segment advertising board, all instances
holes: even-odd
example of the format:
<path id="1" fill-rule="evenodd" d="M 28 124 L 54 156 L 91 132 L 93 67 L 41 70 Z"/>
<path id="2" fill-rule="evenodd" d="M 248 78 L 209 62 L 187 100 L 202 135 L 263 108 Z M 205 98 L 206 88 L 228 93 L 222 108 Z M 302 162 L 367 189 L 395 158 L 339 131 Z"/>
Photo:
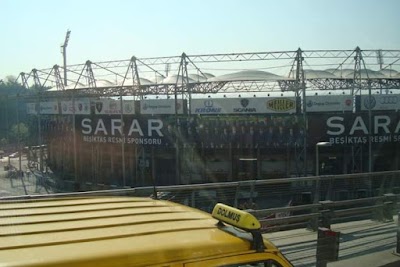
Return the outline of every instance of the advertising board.
<path id="1" fill-rule="evenodd" d="M 262 98 L 256 97 L 258 98 L 223 98 L 193 99 L 191 105 L 191 113 L 194 114 L 258 114 L 281 113 L 296 113 L 296 102 L 294 97 L 274 97 Z"/>
<path id="2" fill-rule="evenodd" d="M 306 96 L 306 108 L 307 112 L 333 112 L 338 111 L 336 112 L 353 111 L 353 97 L 349 95 L 328 95 L 324 96 Z"/>
<path id="3" fill-rule="evenodd" d="M 400 95 L 388 94 L 384 94 L 386 95 L 372 95 L 370 100 L 368 95 L 362 95 L 361 98 L 361 110 L 364 111 L 368 111 L 371 107 L 371 110 L 399 110 L 400 108 Z"/>
<path id="4" fill-rule="evenodd" d="M 140 103 L 140 113 L 143 114 L 175 114 L 175 106 L 177 110 L 177 114 L 183 114 L 184 109 L 183 104 L 184 106 L 184 101 L 181 99 L 177 99 L 177 105 L 175 105 L 175 100 L 176 99 L 154 99 L 150 100 L 141 100 Z"/>

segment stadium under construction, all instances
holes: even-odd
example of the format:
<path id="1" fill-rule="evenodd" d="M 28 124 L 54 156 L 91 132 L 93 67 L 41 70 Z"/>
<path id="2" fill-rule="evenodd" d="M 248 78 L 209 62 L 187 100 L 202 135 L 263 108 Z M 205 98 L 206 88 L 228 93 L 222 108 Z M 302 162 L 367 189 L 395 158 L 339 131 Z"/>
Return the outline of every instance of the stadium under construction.
<path id="1" fill-rule="evenodd" d="M 81 188 L 87 185 L 123 186 L 166 185 L 276 178 L 378 171 L 400 169 L 400 50 L 364 50 L 358 48 L 349 50 L 300 50 L 275 52 L 186 55 L 168 57 L 138 58 L 71 65 L 64 69 L 59 66 L 20 74 L 17 81 L 25 87 L 47 88 L 24 98 L 27 113 L 38 144 L 46 145 L 46 149 L 40 146 L 40 156 L 57 176 Z"/>

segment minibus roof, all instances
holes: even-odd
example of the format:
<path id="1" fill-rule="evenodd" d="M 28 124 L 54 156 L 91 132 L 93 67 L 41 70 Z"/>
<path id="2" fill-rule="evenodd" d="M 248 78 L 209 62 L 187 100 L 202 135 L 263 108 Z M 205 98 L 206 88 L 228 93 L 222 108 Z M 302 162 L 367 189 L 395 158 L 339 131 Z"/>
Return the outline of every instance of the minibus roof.
<path id="1" fill-rule="evenodd" d="M 0 266 L 112 266 L 145 266 L 203 258 L 210 258 L 238 253 L 252 252 L 250 248 L 251 242 L 243 238 L 239 238 L 223 230 L 217 225 L 218 221 L 205 212 L 168 201 L 155 200 L 148 198 L 126 197 L 73 197 L 14 200 L 0 201 Z M 278 251 L 270 242 L 266 241 L 265 246 L 271 251 Z"/>

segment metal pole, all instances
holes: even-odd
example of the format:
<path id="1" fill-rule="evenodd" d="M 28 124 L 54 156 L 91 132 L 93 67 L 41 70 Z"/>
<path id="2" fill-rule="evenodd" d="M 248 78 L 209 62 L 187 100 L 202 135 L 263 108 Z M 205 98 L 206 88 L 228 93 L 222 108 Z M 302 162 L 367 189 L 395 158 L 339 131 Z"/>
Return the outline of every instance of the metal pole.
<path id="1" fill-rule="evenodd" d="M 158 199 L 157 192 L 157 185 L 155 172 L 156 170 L 155 162 L 154 149 L 154 145 L 152 145 L 151 148 L 151 163 L 152 167 L 151 171 L 151 175 L 153 186 L 153 194 L 155 199 Z"/>
<path id="2" fill-rule="evenodd" d="M 122 137 L 121 148 L 122 166 L 122 173 L 123 185 L 125 188 L 126 184 L 126 180 L 125 161 L 125 139 L 124 124 L 124 120 L 123 105 L 123 101 L 122 94 L 123 96 L 122 89 L 120 91 L 120 109 L 121 121 L 122 127 L 121 125 L 122 131 Z"/>
<path id="3" fill-rule="evenodd" d="M 368 148 L 369 152 L 368 163 L 369 161 L 368 172 L 371 173 L 372 171 L 372 144 L 371 140 L 372 122 L 372 115 L 371 108 L 372 110 L 371 103 L 371 88 L 369 80 L 368 81 L 368 95 L 369 99 L 368 100 L 369 104 L 368 111 L 368 124 L 369 122 L 368 128 L 369 126 L 368 133 Z"/>
<path id="4" fill-rule="evenodd" d="M 17 143 L 18 147 L 19 163 L 19 175 L 21 175 L 22 168 L 21 167 L 21 151 L 20 134 L 20 129 L 19 112 L 19 94 L 17 94 L 16 107 L 17 108 L 16 112 L 17 122 Z"/>
<path id="5" fill-rule="evenodd" d="M 40 160 L 39 164 L 39 168 L 40 172 L 43 172 L 43 159 L 42 146 L 41 121 L 41 114 L 40 101 L 40 97 L 41 93 L 39 91 L 38 94 L 38 102 L 37 104 L 39 108 L 38 109 L 38 136 L 39 154 L 39 160 Z"/>
<path id="6" fill-rule="evenodd" d="M 17 177 L 20 177 L 24 190 L 26 196 L 28 193 L 23 179 L 24 179 L 22 171 L 21 160 L 22 160 L 22 156 L 20 134 L 21 136 L 20 130 L 19 111 L 19 94 L 17 94 L 16 105 L 17 111 L 16 109 L 17 125 L 17 143 L 18 147 L 19 163 L 19 169 Z"/>
<path id="7" fill-rule="evenodd" d="M 77 165 L 77 153 L 76 134 L 76 129 L 75 125 L 76 121 L 75 114 L 75 95 L 73 91 L 72 96 L 72 100 L 73 118 L 73 126 L 72 124 L 73 132 L 73 149 L 74 167 L 74 177 L 75 185 L 76 187 L 78 182 Z"/>
<path id="8" fill-rule="evenodd" d="M 319 158 L 318 147 L 318 143 L 316 146 L 316 176 L 319 176 Z"/>
<path id="9" fill-rule="evenodd" d="M 67 86 L 67 62 L 66 49 L 66 45 L 64 45 L 63 48 L 63 60 L 64 76 L 64 86 Z"/>
<path id="10" fill-rule="evenodd" d="M 6 137 L 8 141 L 9 139 L 9 123 L 8 108 L 8 97 L 6 94 L 5 99 L 5 108 L 6 124 Z"/>
<path id="11" fill-rule="evenodd" d="M 67 31 L 64 43 L 61 47 L 62 47 L 63 51 L 62 50 L 63 57 L 64 75 L 64 86 L 67 86 L 67 70 L 66 49 L 68 45 L 69 40 L 71 31 L 69 30 L 67 30 Z"/>
<path id="12" fill-rule="evenodd" d="M 314 204 L 318 203 L 320 200 L 320 186 L 319 169 L 319 155 L 318 142 L 316 145 L 316 185 L 314 199 Z"/>

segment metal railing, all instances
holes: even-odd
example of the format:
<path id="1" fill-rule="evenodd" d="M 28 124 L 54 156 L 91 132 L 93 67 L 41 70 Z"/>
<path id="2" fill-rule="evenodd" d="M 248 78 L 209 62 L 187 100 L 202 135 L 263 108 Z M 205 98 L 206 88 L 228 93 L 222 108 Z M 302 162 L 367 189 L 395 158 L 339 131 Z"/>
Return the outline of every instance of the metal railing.
<path id="1" fill-rule="evenodd" d="M 151 187 L 129 188 L 121 188 L 111 185 L 98 185 L 88 184 L 83 188 L 79 189 L 83 192 L 67 193 L 74 190 L 72 182 L 64 181 L 44 175 L 35 175 L 36 183 L 36 188 L 32 196 L 20 196 L 1 198 L 6 199 L 73 195 L 119 195 L 155 197 L 153 192 L 157 192 L 157 198 L 169 200 L 210 212 L 216 203 L 220 202 L 243 209 L 250 210 L 261 222 L 265 231 L 272 231 L 302 227 L 307 227 L 315 229 L 318 225 L 329 226 L 331 222 L 361 218 L 370 218 L 378 220 L 390 220 L 392 214 L 398 210 L 397 199 L 400 192 L 400 171 L 390 171 L 388 172 L 366 173 L 355 174 L 263 180 L 253 180 L 232 182 Z M 62 191 L 65 193 L 38 196 L 34 194 L 39 186 L 47 186 L 52 183 L 56 188 L 46 192 L 58 192 Z"/>

